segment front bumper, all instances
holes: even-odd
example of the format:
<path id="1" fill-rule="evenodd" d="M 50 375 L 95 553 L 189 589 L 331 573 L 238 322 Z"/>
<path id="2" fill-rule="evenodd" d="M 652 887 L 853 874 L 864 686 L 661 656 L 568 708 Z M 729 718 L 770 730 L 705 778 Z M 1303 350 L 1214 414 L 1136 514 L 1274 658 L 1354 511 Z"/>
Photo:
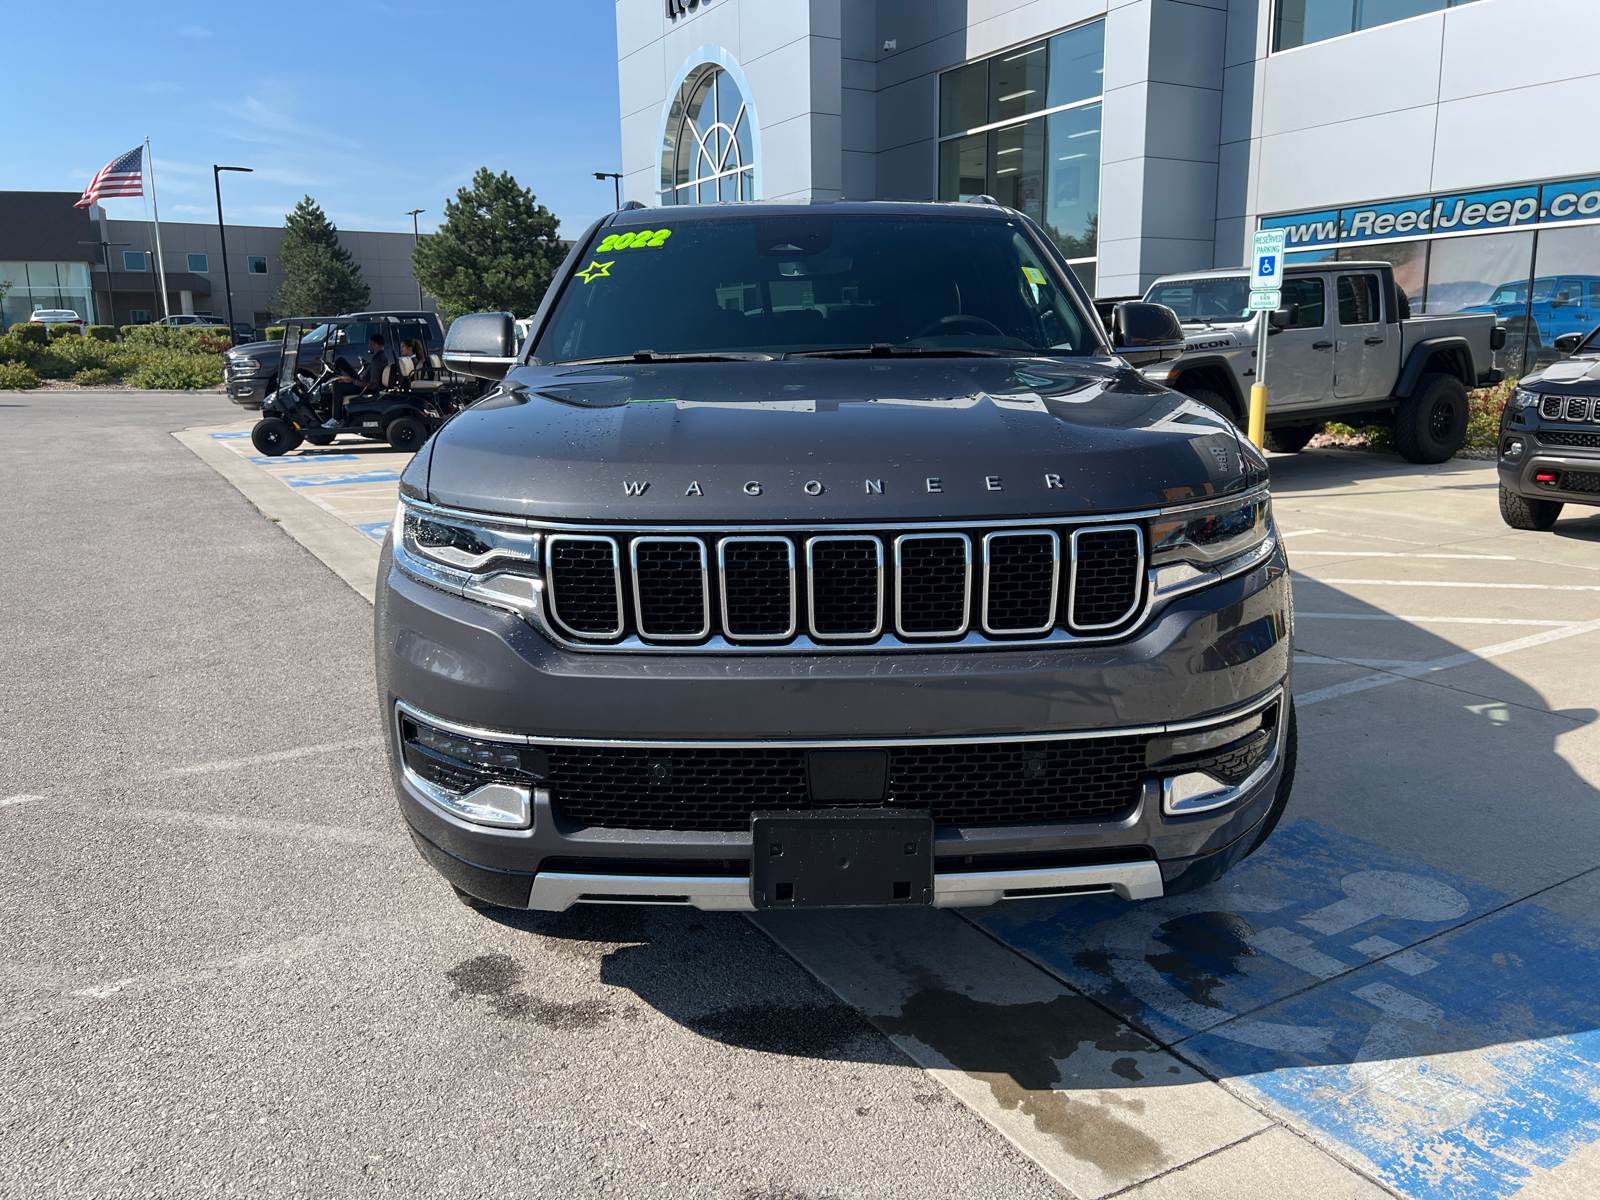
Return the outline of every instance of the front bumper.
<path id="1" fill-rule="evenodd" d="M 235 403 L 247 407 L 260 407 L 272 390 L 273 379 L 263 377 L 251 378 L 229 379 L 226 384 L 227 396 Z"/>
<path id="2" fill-rule="evenodd" d="M 1499 480 L 1508 490 L 1527 498 L 1567 503 L 1600 506 L 1600 448 L 1592 450 L 1575 447 L 1553 448 L 1539 444 L 1537 432 L 1512 434 L 1524 442 L 1526 449 L 1521 460 L 1513 461 L 1503 456 L 1507 437 L 1501 439 L 1502 455 L 1498 461 Z M 1554 482 L 1539 482 L 1540 474 L 1556 476 Z"/>
<path id="3" fill-rule="evenodd" d="M 378 676 L 390 732 L 392 768 L 400 807 L 425 858 L 462 891 L 507 907 L 560 910 L 575 902 L 672 903 L 721 910 L 750 908 L 750 831 L 643 830 L 577 825 L 564 818 L 549 788 L 531 788 L 529 828 L 490 828 L 447 812 L 400 758 L 401 705 L 425 722 L 489 740 L 714 745 L 729 738 L 831 747 L 1142 732 L 1227 720 L 1282 698 L 1272 751 L 1250 777 L 1201 813 L 1165 815 L 1159 778 L 1145 784 L 1138 804 L 1115 820 L 988 826 L 940 826 L 936 832 L 936 905 L 991 904 L 1003 898 L 1107 892 L 1135 900 L 1218 874 L 1247 850 L 1282 778 L 1290 657 L 1289 578 L 1282 552 L 1256 570 L 1172 602 L 1136 635 L 1121 643 L 1080 647 L 878 655 L 673 656 L 575 653 L 559 648 L 516 615 L 436 590 L 396 570 L 385 548 L 376 616 Z"/>

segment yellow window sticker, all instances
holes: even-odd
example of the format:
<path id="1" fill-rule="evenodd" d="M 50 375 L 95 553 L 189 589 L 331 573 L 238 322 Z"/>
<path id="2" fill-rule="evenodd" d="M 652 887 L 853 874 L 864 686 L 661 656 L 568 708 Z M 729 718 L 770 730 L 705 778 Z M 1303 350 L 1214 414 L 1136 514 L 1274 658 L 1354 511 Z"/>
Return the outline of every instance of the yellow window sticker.
<path id="1" fill-rule="evenodd" d="M 624 249 L 653 248 L 662 246 L 671 235 L 671 229 L 652 230 L 646 229 L 607 236 L 596 249 L 596 253 Z"/>
<path id="2" fill-rule="evenodd" d="M 1048 282 L 1047 278 L 1042 271 L 1033 266 L 1025 266 L 1022 268 L 1025 276 L 1029 281 L 1038 286 L 1047 286 Z"/>
<path id="3" fill-rule="evenodd" d="M 575 272 L 577 276 L 583 279 L 586 284 L 597 278 L 609 276 L 609 269 L 615 260 L 602 263 L 592 260 L 590 264 L 583 271 Z"/>

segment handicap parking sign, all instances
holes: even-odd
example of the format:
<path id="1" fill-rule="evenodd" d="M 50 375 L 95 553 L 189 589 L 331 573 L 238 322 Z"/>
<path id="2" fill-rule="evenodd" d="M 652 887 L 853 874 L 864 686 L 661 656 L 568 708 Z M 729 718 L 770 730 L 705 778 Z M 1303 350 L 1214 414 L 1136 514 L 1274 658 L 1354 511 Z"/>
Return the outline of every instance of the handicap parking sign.
<path id="1" fill-rule="evenodd" d="M 1258 231 L 1253 238 L 1251 288 L 1255 290 L 1277 288 L 1280 276 L 1280 262 L 1286 246 L 1286 231 L 1282 229 Z"/>

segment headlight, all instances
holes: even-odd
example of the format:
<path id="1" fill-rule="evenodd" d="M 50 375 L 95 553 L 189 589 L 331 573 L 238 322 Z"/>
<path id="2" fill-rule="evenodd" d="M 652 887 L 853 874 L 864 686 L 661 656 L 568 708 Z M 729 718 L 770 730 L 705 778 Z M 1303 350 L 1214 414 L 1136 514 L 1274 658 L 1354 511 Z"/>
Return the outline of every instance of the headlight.
<path id="1" fill-rule="evenodd" d="M 1539 401 L 1539 394 L 1524 389 L 1516 386 L 1513 391 L 1507 407 L 1513 411 L 1522 411 L 1536 406 Z"/>
<path id="2" fill-rule="evenodd" d="M 540 535 L 515 525 L 441 514 L 402 500 L 397 509 L 393 541 L 395 562 L 403 571 L 445 590 L 529 616 L 537 610 L 541 583 Z"/>
<path id="3" fill-rule="evenodd" d="M 231 358 L 228 365 L 233 369 L 241 372 L 245 371 L 254 372 L 259 370 L 261 366 L 259 359 L 249 358 Z"/>
<path id="4" fill-rule="evenodd" d="M 1257 564 L 1270 554 L 1273 529 L 1269 495 L 1263 491 L 1202 507 L 1155 518 L 1151 524 L 1151 547 L 1152 585 L 1159 598 L 1202 587 Z"/>

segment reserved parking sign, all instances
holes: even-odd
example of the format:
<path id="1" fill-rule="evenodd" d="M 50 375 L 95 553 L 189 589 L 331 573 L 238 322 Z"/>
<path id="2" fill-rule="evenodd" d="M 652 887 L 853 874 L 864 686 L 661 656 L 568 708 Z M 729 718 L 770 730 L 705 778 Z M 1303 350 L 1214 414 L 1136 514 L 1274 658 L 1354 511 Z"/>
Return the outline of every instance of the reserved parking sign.
<path id="1" fill-rule="evenodd" d="M 1253 237 L 1252 272 L 1250 286 L 1252 290 L 1275 290 L 1281 287 L 1282 262 L 1288 233 L 1285 229 L 1259 230 Z"/>

